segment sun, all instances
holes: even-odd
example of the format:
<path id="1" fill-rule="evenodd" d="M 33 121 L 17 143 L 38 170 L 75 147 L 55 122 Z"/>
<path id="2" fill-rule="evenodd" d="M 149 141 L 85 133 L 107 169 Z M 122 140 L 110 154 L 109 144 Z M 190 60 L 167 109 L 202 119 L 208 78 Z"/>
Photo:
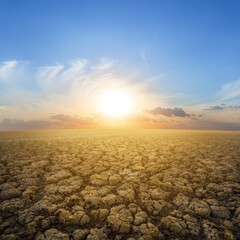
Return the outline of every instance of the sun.
<path id="1" fill-rule="evenodd" d="M 100 107 L 102 112 L 108 115 L 116 117 L 121 116 L 123 116 L 128 114 L 131 112 L 132 104 L 132 100 L 130 96 L 126 91 L 118 89 L 112 89 L 114 90 L 109 90 L 102 93 L 100 100 Z"/>

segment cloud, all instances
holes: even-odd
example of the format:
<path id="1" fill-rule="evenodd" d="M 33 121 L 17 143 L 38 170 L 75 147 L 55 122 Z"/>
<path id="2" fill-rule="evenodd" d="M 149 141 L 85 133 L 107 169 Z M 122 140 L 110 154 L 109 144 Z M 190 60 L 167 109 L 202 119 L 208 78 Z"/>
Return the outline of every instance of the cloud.
<path id="1" fill-rule="evenodd" d="M 226 109 L 224 108 L 226 107 L 215 105 L 217 106 L 211 106 L 208 108 L 202 110 L 215 111 L 218 110 L 216 111 L 222 110 Z"/>
<path id="2" fill-rule="evenodd" d="M 227 100 L 236 98 L 240 96 L 240 80 L 237 80 L 237 81 L 224 85 L 221 90 L 221 91 L 217 94 L 221 96 L 222 100 Z"/>
<path id="3" fill-rule="evenodd" d="M 114 127 L 114 120 L 108 119 L 106 122 L 106 117 L 92 114 L 99 113 L 99 101 L 103 93 L 108 90 L 115 89 L 122 89 L 130 94 L 134 102 L 134 114 L 136 115 L 122 121 L 123 127 L 131 122 L 132 126 L 137 123 L 139 127 L 147 126 L 157 128 L 188 128 L 187 124 L 199 127 L 199 123 L 203 120 L 224 120 L 234 121 L 239 118 L 239 102 L 235 101 L 227 104 L 224 101 L 217 105 L 208 107 L 199 106 L 186 111 L 185 108 L 175 107 L 171 108 L 165 107 L 152 108 L 161 102 L 161 106 L 168 106 L 172 100 L 181 97 L 181 94 L 167 94 L 160 93 L 154 89 L 154 80 L 163 76 L 161 75 L 155 78 L 145 71 L 147 70 L 139 71 L 123 68 L 120 63 L 107 58 L 103 58 L 98 62 L 93 63 L 85 59 L 80 59 L 74 60 L 66 64 L 59 63 L 47 66 L 38 67 L 21 61 L 12 61 L 0 63 L 0 122 L 0 128 L 7 130 L 62 128 L 87 128 L 103 126 L 108 127 L 110 122 Z M 209 110 L 209 117 L 201 115 L 201 109 L 204 107 Z M 223 87 L 225 95 L 233 88 L 233 85 Z M 143 109 L 148 109 L 143 116 L 135 116 Z M 225 113 L 227 110 L 231 111 L 232 120 L 227 117 Z M 32 120 L 32 116 L 39 116 L 38 119 Z M 237 84 L 235 84 L 233 89 L 237 89 Z M 226 109 L 226 111 L 218 111 L 216 110 Z"/>
<path id="4" fill-rule="evenodd" d="M 240 131 L 240 123 L 238 119 L 234 122 L 233 118 L 230 123 L 222 119 L 218 121 L 213 119 L 205 118 L 198 119 L 198 121 L 193 121 L 196 119 L 192 116 L 201 117 L 197 114 L 186 114 L 190 117 L 185 117 L 175 118 L 168 114 L 167 116 L 163 114 L 148 114 L 145 110 L 144 112 L 130 115 L 120 119 L 117 121 L 113 118 L 106 116 L 102 114 L 95 114 L 90 117 L 80 117 L 75 115 L 59 114 L 53 115 L 46 119 L 36 120 L 31 120 L 11 119 L 7 118 L 3 119 L 0 123 L 0 130 L 3 131 L 28 130 L 55 129 L 82 129 L 101 128 L 106 129 L 106 127 L 115 128 L 135 128 L 140 129 L 144 128 L 149 129 L 188 129 L 211 130 L 227 130 Z"/>
<path id="5" fill-rule="evenodd" d="M 190 115 L 188 114 L 181 108 L 176 107 L 172 109 L 170 108 L 166 108 L 158 107 L 156 108 L 151 110 L 147 110 L 147 112 L 152 114 L 153 115 L 163 115 L 169 117 L 175 116 L 178 117 L 190 117 Z"/>
<path id="6" fill-rule="evenodd" d="M 69 65 L 67 66 L 60 64 L 55 65 L 51 66 L 40 67 L 36 75 L 38 84 L 45 92 L 65 93 L 69 91 L 74 85 L 81 80 L 82 80 L 83 74 L 84 73 L 87 62 L 86 60 L 74 60 L 76 61 L 71 61 Z"/>
<path id="7" fill-rule="evenodd" d="M 101 59 L 99 64 L 96 65 L 91 67 L 92 70 L 100 72 L 103 71 L 105 71 L 112 68 L 114 63 L 115 62 L 107 58 L 102 58 L 104 59 Z"/>
<path id="8" fill-rule="evenodd" d="M 234 109 L 240 109 L 240 105 L 236 105 L 238 106 L 229 106 L 229 108 Z"/>
<path id="9" fill-rule="evenodd" d="M 0 122 L 0 130 L 2 131 L 6 131 L 27 130 L 31 130 L 52 129 L 63 129 L 88 128 L 97 127 L 97 124 L 94 118 L 92 117 L 85 118 L 76 116 L 71 116 L 63 114 L 57 114 L 59 115 L 54 115 L 47 119 L 39 120 L 30 120 L 26 121 L 18 119 L 10 119 L 6 118 L 1 121 L 3 122 Z"/>
<path id="10" fill-rule="evenodd" d="M 39 85 L 45 89 L 47 89 L 52 83 L 61 70 L 65 67 L 64 66 L 60 64 L 58 64 L 54 66 L 49 66 L 40 68 L 39 73 L 38 72 L 37 77 Z M 57 82 L 56 85 L 58 84 Z"/>
<path id="11" fill-rule="evenodd" d="M 25 130 L 34 130 L 45 129 L 49 129 L 52 127 L 52 123 L 50 121 L 46 120 L 33 120 L 27 121 L 16 119 L 3 119 L 1 123 L 0 121 L 0 130 L 5 131 Z"/>
<path id="12" fill-rule="evenodd" d="M 92 125 L 96 125 L 96 123 L 94 119 L 94 117 L 87 117 L 71 116 L 64 114 L 58 114 L 50 117 L 50 119 L 56 120 L 60 122 L 57 123 L 61 125 L 61 126 L 65 125 L 66 126 L 70 126 L 74 127 L 81 126 Z"/>
<path id="13" fill-rule="evenodd" d="M 193 114 L 189 114 L 189 117 L 193 120 L 199 120 L 199 118 L 206 116 L 203 114 L 195 114 L 191 113 Z"/>
<path id="14" fill-rule="evenodd" d="M 66 121 L 64 122 L 68 121 L 72 121 L 73 117 L 63 114 L 56 114 L 58 115 L 54 115 L 49 118 L 58 120 L 62 121 Z"/>
<path id="15" fill-rule="evenodd" d="M 99 62 L 92 63 L 85 59 L 79 59 L 71 61 L 67 64 L 58 63 L 54 65 L 39 67 L 35 67 L 30 64 L 16 61 L 9 63 L 3 63 L 2 70 L 11 69 L 11 74 L 6 77 L 6 82 L 0 86 L 0 104 L 11 107 L 17 114 L 14 116 L 5 112 L 3 118 L 29 119 L 32 114 L 45 118 L 51 115 L 55 115 L 59 112 L 69 115 L 73 115 L 77 113 L 82 114 L 91 114 L 99 112 L 99 100 L 104 92 L 110 89 L 122 89 L 127 91 L 135 101 L 135 106 L 137 111 L 157 100 L 162 94 L 157 95 L 150 90 L 149 77 L 144 76 L 144 72 L 140 72 L 129 69 L 123 68 L 120 63 L 103 57 Z M 166 97 L 165 95 L 161 101 L 163 102 Z"/>
<path id="16" fill-rule="evenodd" d="M 0 104 L 0 113 L 6 112 L 10 112 L 12 109 L 10 107 L 6 106 L 1 106 Z"/>
<path id="17" fill-rule="evenodd" d="M 0 68 L 0 82 L 5 83 L 11 80 L 13 76 L 11 75 L 13 75 L 13 71 L 17 65 L 18 63 L 18 61 L 14 61 L 16 60 L 13 61 L 9 61 L 3 62 L 2 66 Z"/>
<path id="18" fill-rule="evenodd" d="M 215 111 L 228 110 L 232 110 L 236 109 L 234 110 L 240 109 L 240 105 L 231 105 L 229 106 L 225 104 L 221 104 L 219 105 L 211 106 L 207 108 L 203 109 L 204 110 L 211 111 Z"/>
<path id="19" fill-rule="evenodd" d="M 229 121 L 225 119 L 219 119 L 217 120 L 209 118 L 205 115 L 201 114 L 189 114 L 188 113 L 189 117 L 185 117 L 175 118 L 172 114 L 170 118 L 168 113 L 168 116 L 161 114 L 150 114 L 152 115 L 142 113 L 138 115 L 133 115 L 128 119 L 134 123 L 141 128 L 164 129 L 185 129 L 208 130 L 223 130 L 236 131 L 240 131 L 240 123 L 238 119 L 236 120 Z"/>

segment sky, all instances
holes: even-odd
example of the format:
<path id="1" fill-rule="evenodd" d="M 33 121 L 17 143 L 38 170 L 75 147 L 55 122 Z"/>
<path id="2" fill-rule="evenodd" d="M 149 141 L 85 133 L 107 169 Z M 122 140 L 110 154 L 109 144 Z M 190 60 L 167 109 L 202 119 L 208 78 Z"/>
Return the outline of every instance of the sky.
<path id="1" fill-rule="evenodd" d="M 67 128 L 120 128 L 124 127 L 139 128 L 207 129 L 214 130 L 240 130 L 240 14 L 240 2 L 235 0 L 230 1 L 220 0 L 205 1 L 177 0 L 123 0 L 119 1 L 105 0 L 70 0 L 35 0 L 0 0 L 0 7 L 0 130 L 21 130 Z M 101 95 L 112 89 L 119 89 L 127 93 L 133 99 L 133 109 L 128 115 L 116 118 L 104 114 L 99 106 Z"/>

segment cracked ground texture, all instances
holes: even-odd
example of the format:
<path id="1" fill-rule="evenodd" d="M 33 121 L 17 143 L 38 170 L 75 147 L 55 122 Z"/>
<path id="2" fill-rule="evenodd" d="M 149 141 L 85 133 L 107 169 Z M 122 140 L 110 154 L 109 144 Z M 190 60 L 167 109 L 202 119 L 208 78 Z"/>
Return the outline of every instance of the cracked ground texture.
<path id="1" fill-rule="evenodd" d="M 0 132 L 0 239 L 31 239 L 44 240 L 71 239 L 75 240 L 86 239 L 98 240 L 111 239 L 119 240 L 124 239 L 132 240 L 169 239 L 176 240 L 189 239 L 240 239 L 240 132 L 234 132 L 163 130 L 104 130 L 50 130 L 52 131 Z"/>

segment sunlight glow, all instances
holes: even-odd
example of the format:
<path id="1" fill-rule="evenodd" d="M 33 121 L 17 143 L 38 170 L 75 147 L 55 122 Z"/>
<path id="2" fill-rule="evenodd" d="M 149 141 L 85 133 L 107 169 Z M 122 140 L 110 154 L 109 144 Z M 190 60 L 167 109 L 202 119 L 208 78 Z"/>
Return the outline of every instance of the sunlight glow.
<path id="1" fill-rule="evenodd" d="M 128 95 L 126 91 L 115 89 L 117 90 L 109 90 L 103 93 L 100 100 L 100 107 L 102 112 L 108 115 L 110 115 L 116 117 L 126 115 L 130 113 L 131 112 L 132 104 L 132 100 L 129 94 Z"/>

